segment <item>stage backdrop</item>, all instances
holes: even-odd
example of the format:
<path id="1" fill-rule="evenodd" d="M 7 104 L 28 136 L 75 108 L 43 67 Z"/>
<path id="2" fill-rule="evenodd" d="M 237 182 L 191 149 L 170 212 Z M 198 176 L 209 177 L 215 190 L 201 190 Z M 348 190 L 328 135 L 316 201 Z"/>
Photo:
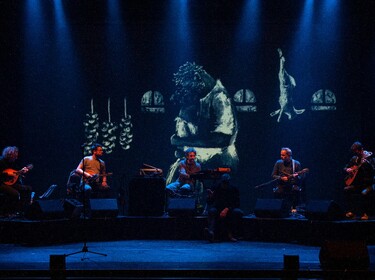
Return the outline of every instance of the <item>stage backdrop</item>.
<path id="1" fill-rule="evenodd" d="M 115 174 L 109 180 L 115 190 L 126 189 L 132 177 L 138 174 L 143 163 L 161 168 L 168 181 L 174 180 L 174 165 L 186 147 L 196 147 L 204 169 L 230 166 L 233 183 L 240 187 L 242 207 L 247 215 L 253 210 L 256 198 L 272 196 L 272 184 L 256 187 L 270 181 L 273 165 L 279 157 L 281 147 L 289 147 L 303 168 L 309 168 L 304 185 L 303 199 L 334 199 L 341 202 L 344 176 L 342 169 L 350 157 L 350 145 L 358 139 L 369 150 L 375 151 L 374 118 L 374 1 L 325 1 L 294 0 L 266 1 L 144 1 L 24 1 L 1 1 L 0 40 L 2 70 L 0 78 L 2 98 L 0 104 L 1 148 L 13 144 L 20 148 L 20 160 L 23 164 L 32 163 L 35 167 L 24 179 L 40 196 L 51 184 L 57 184 L 63 196 L 69 173 L 89 151 L 90 144 L 97 141 L 104 145 L 107 170 Z"/>

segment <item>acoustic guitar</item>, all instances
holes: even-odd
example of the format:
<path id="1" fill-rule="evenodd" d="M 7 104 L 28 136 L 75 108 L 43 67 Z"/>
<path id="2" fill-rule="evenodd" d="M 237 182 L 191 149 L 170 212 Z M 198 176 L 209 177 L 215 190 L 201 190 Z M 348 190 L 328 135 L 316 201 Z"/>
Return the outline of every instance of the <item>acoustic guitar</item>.
<path id="1" fill-rule="evenodd" d="M 85 178 L 85 182 L 90 184 L 91 183 L 95 182 L 98 178 L 102 177 L 111 176 L 114 174 L 112 173 L 106 173 L 102 174 L 95 174 L 91 177 L 89 178 Z"/>
<path id="2" fill-rule="evenodd" d="M 5 174 L 6 179 L 5 180 L 3 183 L 6 185 L 10 186 L 14 185 L 17 181 L 19 177 L 26 173 L 23 169 L 16 171 L 18 170 L 10 169 L 6 169 L 1 173 Z M 29 170 L 30 170 L 34 167 L 32 166 L 34 165 L 30 164 L 25 167 Z"/>
<path id="3" fill-rule="evenodd" d="M 352 172 L 348 174 L 345 178 L 345 185 L 348 186 L 352 185 L 353 182 L 356 177 L 361 166 L 366 162 L 367 162 L 367 157 L 362 158 L 360 163 L 359 165 L 355 165 L 351 167 L 352 171 Z M 371 152 L 370 156 L 372 154 Z"/>

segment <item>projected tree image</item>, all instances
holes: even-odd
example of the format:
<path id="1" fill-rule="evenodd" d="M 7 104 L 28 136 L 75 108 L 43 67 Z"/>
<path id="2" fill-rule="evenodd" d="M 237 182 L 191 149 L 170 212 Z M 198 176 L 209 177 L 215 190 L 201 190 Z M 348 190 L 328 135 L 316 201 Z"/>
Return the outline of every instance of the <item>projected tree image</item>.
<path id="1" fill-rule="evenodd" d="M 296 85 L 296 81 L 292 76 L 288 74 L 285 68 L 285 58 L 282 53 L 281 49 L 277 49 L 279 54 L 280 62 L 279 76 L 280 88 L 280 94 L 279 99 L 280 109 L 270 113 L 271 117 L 278 115 L 277 122 L 280 122 L 281 118 L 283 114 L 287 115 L 289 120 L 293 119 L 296 115 L 301 114 L 306 110 L 304 109 L 295 109 L 293 102 L 293 92 Z"/>
<path id="2" fill-rule="evenodd" d="M 189 147 L 194 147 L 197 152 L 197 157 L 204 168 L 212 168 L 222 166 L 230 167 L 234 170 L 237 166 L 239 161 L 235 145 L 236 138 L 238 130 L 234 106 L 225 89 L 220 80 L 215 81 L 202 67 L 194 63 L 186 62 L 184 65 L 180 66 L 178 72 L 174 74 L 174 81 L 177 88 L 175 92 L 171 97 L 171 101 L 180 107 L 179 115 L 174 119 L 176 123 L 175 132 L 171 138 L 171 144 L 176 147 L 175 154 L 177 161 L 170 168 L 167 178 L 167 182 L 171 181 L 173 177 L 175 169 L 179 161 L 184 155 L 183 151 Z"/>

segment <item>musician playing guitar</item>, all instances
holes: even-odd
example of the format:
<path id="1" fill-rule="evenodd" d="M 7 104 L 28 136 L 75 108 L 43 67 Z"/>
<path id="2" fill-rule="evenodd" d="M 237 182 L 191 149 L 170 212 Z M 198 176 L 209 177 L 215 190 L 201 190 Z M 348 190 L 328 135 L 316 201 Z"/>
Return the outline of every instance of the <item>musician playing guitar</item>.
<path id="1" fill-rule="evenodd" d="M 347 201 L 347 207 L 348 207 L 346 215 L 349 218 L 354 218 L 358 213 L 363 221 L 368 219 L 369 207 L 371 203 L 369 194 L 372 193 L 373 189 L 375 170 L 375 163 L 372 152 L 364 150 L 363 146 L 359 141 L 352 143 L 351 150 L 354 155 L 343 169 L 346 175 L 345 180 L 345 187 L 344 189 Z M 355 200 L 360 193 L 360 203 L 355 203 Z"/>
<path id="2" fill-rule="evenodd" d="M 79 164 L 76 169 L 76 173 L 81 176 L 84 182 L 84 188 L 85 198 L 89 199 L 93 190 L 97 194 L 102 198 L 107 198 L 111 196 L 111 191 L 109 186 L 107 183 L 107 179 L 106 166 L 104 161 L 100 159 L 103 155 L 103 149 L 101 144 L 94 144 L 91 148 L 92 155 L 84 157 Z M 68 191 L 69 194 L 69 188 Z"/>
<path id="3" fill-rule="evenodd" d="M 185 195 L 194 190 L 195 179 L 190 177 L 190 175 L 197 173 L 201 170 L 201 165 L 196 160 L 196 150 L 193 148 L 189 148 L 185 150 L 185 158 L 180 161 L 178 165 L 178 177 L 176 181 L 171 183 L 166 186 L 166 191 L 169 196 L 172 197 L 180 195 L 180 194 Z"/>
<path id="4" fill-rule="evenodd" d="M 292 158 L 292 150 L 284 146 L 281 150 L 280 155 L 281 159 L 276 161 L 273 170 L 272 174 L 272 178 L 277 179 L 277 185 L 274 189 L 274 197 L 278 199 L 284 199 L 288 207 L 295 211 L 300 199 L 301 183 L 304 176 L 303 174 L 304 172 L 301 167 L 301 163 L 298 161 Z"/>
<path id="5" fill-rule="evenodd" d="M 2 154 L 0 158 L 0 192 L 6 195 L 6 204 L 4 208 L 5 212 L 4 214 L 12 216 L 21 214 L 24 212 L 25 208 L 31 201 L 31 187 L 23 184 L 21 178 L 32 168 L 32 164 L 26 167 L 20 168 L 17 162 L 19 151 L 18 147 L 14 146 L 8 146 L 3 149 Z"/>

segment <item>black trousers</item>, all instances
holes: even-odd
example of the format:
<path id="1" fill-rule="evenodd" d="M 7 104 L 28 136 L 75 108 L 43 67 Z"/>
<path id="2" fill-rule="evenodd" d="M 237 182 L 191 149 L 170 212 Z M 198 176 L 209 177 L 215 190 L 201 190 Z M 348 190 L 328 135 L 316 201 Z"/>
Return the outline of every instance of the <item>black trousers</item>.
<path id="1" fill-rule="evenodd" d="M 243 211 L 241 209 L 237 208 L 230 210 L 225 218 L 220 218 L 220 212 L 222 211 L 214 207 L 211 207 L 208 212 L 208 229 L 220 235 L 231 233 L 234 235 L 241 235 L 241 224 L 243 215 Z"/>

